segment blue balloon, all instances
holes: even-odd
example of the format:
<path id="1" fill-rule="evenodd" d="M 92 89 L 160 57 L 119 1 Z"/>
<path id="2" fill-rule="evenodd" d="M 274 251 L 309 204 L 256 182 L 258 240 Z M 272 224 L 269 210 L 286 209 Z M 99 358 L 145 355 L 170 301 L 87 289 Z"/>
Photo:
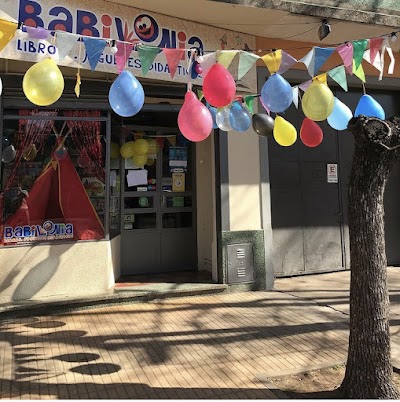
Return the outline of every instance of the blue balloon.
<path id="1" fill-rule="evenodd" d="M 245 131 L 250 127 L 251 123 L 251 117 L 249 113 L 245 110 L 239 102 L 234 102 L 231 107 L 229 114 L 229 120 L 230 124 L 235 131 L 237 131 L 241 132 Z"/>
<path id="2" fill-rule="evenodd" d="M 213 121 L 213 127 L 214 129 L 218 128 L 218 126 L 216 122 L 216 115 L 218 111 L 217 108 L 216 108 L 212 106 L 208 106 L 208 108 L 211 114 Z"/>
<path id="3" fill-rule="evenodd" d="M 368 117 L 375 117 L 384 120 L 385 118 L 385 113 L 382 107 L 372 96 L 368 95 L 363 95 L 360 100 L 355 111 L 354 117 L 358 117 L 360 115 L 364 115 Z"/>
<path id="4" fill-rule="evenodd" d="M 143 87 L 130 71 L 124 69 L 112 84 L 109 93 L 109 103 L 116 114 L 125 117 L 129 117 L 133 116 L 139 112 L 143 106 L 145 97 Z"/>
<path id="5" fill-rule="evenodd" d="M 351 111 L 348 106 L 335 97 L 334 100 L 334 108 L 332 112 L 327 119 L 328 124 L 334 129 L 339 131 L 347 129 L 348 124 L 350 120 L 353 116 Z"/>
<path id="6" fill-rule="evenodd" d="M 285 111 L 291 104 L 293 100 L 293 95 L 292 88 L 288 81 L 283 78 L 280 74 L 274 73 L 276 74 L 271 75 L 268 79 L 264 84 L 261 91 L 261 98 L 263 103 L 269 110 L 273 112 L 278 113 Z"/>

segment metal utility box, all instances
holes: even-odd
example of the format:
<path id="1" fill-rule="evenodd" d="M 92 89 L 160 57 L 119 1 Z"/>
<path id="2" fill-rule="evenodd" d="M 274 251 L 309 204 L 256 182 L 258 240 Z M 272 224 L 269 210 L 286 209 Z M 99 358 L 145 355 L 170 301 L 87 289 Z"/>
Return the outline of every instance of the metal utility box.
<path id="1" fill-rule="evenodd" d="M 227 245 L 227 283 L 231 284 L 249 282 L 254 282 L 254 263 L 253 248 L 251 243 L 246 244 L 237 244 Z"/>

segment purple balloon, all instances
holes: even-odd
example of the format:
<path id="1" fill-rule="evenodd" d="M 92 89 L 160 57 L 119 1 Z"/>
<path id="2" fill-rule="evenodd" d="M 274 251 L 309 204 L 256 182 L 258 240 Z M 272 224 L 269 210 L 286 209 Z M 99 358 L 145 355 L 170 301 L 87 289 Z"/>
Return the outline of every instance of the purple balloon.
<path id="1" fill-rule="evenodd" d="M 41 27 L 35 27 L 25 26 L 25 28 L 30 38 L 39 39 L 46 39 L 49 35 L 49 31 Z"/>

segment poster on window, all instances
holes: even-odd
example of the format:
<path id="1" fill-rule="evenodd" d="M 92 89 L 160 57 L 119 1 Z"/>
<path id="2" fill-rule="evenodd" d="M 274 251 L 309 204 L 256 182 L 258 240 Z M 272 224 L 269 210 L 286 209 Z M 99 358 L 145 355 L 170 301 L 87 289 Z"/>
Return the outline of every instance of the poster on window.
<path id="1" fill-rule="evenodd" d="M 187 147 L 170 147 L 169 150 L 169 164 L 170 172 L 186 172 L 187 170 Z"/>

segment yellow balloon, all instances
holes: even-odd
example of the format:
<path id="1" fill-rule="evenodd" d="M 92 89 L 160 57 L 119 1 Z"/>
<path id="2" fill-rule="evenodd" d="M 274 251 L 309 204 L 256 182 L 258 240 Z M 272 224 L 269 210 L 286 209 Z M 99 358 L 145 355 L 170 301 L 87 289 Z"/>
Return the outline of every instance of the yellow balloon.
<path id="1" fill-rule="evenodd" d="M 141 155 L 145 155 L 148 153 L 149 149 L 149 145 L 146 139 L 137 139 L 134 143 L 134 154 Z"/>
<path id="2" fill-rule="evenodd" d="M 147 156 L 146 155 L 134 154 L 132 157 L 133 164 L 137 167 L 142 167 L 146 164 L 147 160 Z"/>
<path id="3" fill-rule="evenodd" d="M 34 104 L 40 106 L 47 106 L 52 104 L 58 100 L 61 96 L 64 88 L 64 79 L 62 74 L 55 61 L 51 59 L 46 59 L 35 64 L 28 69 L 24 76 L 22 85 L 25 96 Z"/>
<path id="4" fill-rule="evenodd" d="M 279 145 L 284 146 L 289 146 L 293 145 L 296 141 L 297 137 L 297 132 L 295 127 L 290 123 L 280 116 L 277 116 L 275 119 L 273 134 L 274 138 Z"/>
<path id="5" fill-rule="evenodd" d="M 153 155 L 157 153 L 158 151 L 158 145 L 156 140 L 154 139 L 148 139 L 147 141 L 149 145 L 149 147 L 148 154 Z"/>
<path id="6" fill-rule="evenodd" d="M 312 120 L 317 121 L 322 121 L 328 118 L 332 112 L 334 107 L 334 96 L 332 92 L 327 85 L 315 79 L 313 82 L 305 92 L 302 98 L 302 108 L 305 115 Z"/>
<path id="7" fill-rule="evenodd" d="M 120 153 L 120 149 L 118 144 L 114 142 L 111 142 L 110 147 L 110 156 L 112 159 L 116 159 L 118 158 Z"/>
<path id="8" fill-rule="evenodd" d="M 155 160 L 152 158 L 148 158 L 146 162 L 147 167 L 148 166 L 152 166 L 154 164 Z"/>
<path id="9" fill-rule="evenodd" d="M 134 142 L 132 141 L 130 141 L 123 144 L 120 149 L 120 154 L 123 156 L 121 157 L 127 158 L 132 157 L 134 153 Z"/>

